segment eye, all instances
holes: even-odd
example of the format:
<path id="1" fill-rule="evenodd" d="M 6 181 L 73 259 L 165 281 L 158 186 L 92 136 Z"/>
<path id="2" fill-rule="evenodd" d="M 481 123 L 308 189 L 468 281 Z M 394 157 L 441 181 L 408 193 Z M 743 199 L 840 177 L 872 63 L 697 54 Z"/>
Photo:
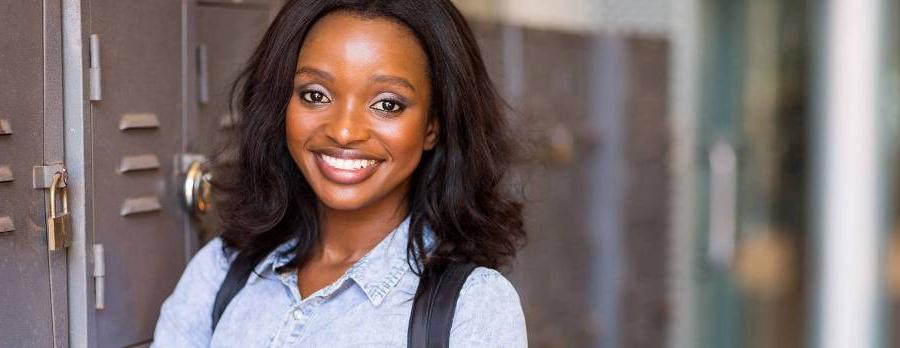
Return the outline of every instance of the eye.
<path id="1" fill-rule="evenodd" d="M 397 113 L 402 112 L 406 107 L 400 102 L 388 99 L 384 99 L 378 101 L 374 103 L 371 107 L 377 110 L 393 113 Z"/>
<path id="2" fill-rule="evenodd" d="M 306 91 L 301 91 L 300 96 L 305 102 L 315 104 L 320 104 L 329 103 L 330 99 L 323 93 L 319 91 L 311 90 L 304 90 Z"/>

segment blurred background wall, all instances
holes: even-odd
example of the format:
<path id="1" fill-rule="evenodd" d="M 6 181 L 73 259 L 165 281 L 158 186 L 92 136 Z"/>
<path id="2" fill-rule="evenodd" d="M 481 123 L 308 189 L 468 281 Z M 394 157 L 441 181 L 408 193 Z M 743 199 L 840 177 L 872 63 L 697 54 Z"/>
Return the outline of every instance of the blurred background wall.
<path id="1" fill-rule="evenodd" d="M 525 161 L 517 171 L 526 188 L 529 241 L 511 275 L 521 294 L 528 319 L 530 344 L 540 346 L 663 346 L 670 311 L 665 290 L 669 222 L 664 212 L 670 202 L 668 85 L 670 50 L 669 4 L 664 1 L 570 1 L 557 4 L 537 1 L 460 1 L 456 2 L 473 21 L 491 72 L 511 107 L 511 112 L 528 149 Z"/>
<path id="2" fill-rule="evenodd" d="M 900 309 L 900 241 L 896 139 L 900 125 L 900 3 L 896 0 L 678 0 L 454 0 L 474 29 L 491 76 L 509 106 L 508 113 L 522 147 L 510 183 L 524 188 L 529 241 L 508 273 L 521 297 L 532 347 L 900 347 L 895 317 Z M 25 0 L 0 2 L 0 196 L 0 346 L 133 347 L 148 345 L 159 308 L 192 254 L 216 233 L 217 221 L 209 201 L 206 161 L 217 155 L 239 117 L 228 112 L 228 88 L 283 1 L 269 0 Z M 68 191 L 70 245 L 48 250 L 51 190 L 59 194 Z M 53 174 L 66 169 L 69 180 L 51 189 Z"/>

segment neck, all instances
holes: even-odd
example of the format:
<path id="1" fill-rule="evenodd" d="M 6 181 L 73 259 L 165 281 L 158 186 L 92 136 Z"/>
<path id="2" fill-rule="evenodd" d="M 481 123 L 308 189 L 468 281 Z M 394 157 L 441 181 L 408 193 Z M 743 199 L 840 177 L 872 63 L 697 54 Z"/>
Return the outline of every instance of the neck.
<path id="1" fill-rule="evenodd" d="M 319 258 L 324 261 L 339 263 L 352 263 L 358 260 L 372 249 L 403 221 L 409 211 L 404 199 L 396 202 L 384 202 L 376 206 L 353 210 L 335 210 L 320 204 L 319 214 L 320 242 L 318 249 L 313 254 L 313 258 Z"/>

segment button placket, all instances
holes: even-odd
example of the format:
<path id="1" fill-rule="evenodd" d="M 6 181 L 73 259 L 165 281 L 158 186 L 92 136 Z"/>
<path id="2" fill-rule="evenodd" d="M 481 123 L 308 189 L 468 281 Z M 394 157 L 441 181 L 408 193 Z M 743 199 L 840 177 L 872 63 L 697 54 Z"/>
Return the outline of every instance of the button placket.
<path id="1" fill-rule="evenodd" d="M 289 335 L 286 337 L 286 341 L 284 346 L 294 346 L 299 339 L 302 333 L 306 316 L 299 305 L 293 308 L 290 313 L 290 318 L 292 323 Z"/>

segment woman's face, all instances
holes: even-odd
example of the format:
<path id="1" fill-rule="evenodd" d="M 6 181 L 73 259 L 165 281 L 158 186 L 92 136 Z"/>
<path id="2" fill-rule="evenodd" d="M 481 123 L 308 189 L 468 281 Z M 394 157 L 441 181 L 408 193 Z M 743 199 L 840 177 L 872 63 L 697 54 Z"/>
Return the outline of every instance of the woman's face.
<path id="1" fill-rule="evenodd" d="M 400 24 L 384 19 L 364 19 L 347 13 L 337 12 L 324 17 L 313 26 L 302 44 L 298 58 L 293 93 L 286 112 L 286 133 L 289 152 L 322 204 L 331 209 L 352 210 L 387 204 L 403 204 L 410 184 L 410 177 L 420 161 L 423 151 L 432 149 L 436 141 L 437 124 L 429 115 L 431 87 L 427 74 L 428 64 L 426 55 L 411 32 Z"/>

